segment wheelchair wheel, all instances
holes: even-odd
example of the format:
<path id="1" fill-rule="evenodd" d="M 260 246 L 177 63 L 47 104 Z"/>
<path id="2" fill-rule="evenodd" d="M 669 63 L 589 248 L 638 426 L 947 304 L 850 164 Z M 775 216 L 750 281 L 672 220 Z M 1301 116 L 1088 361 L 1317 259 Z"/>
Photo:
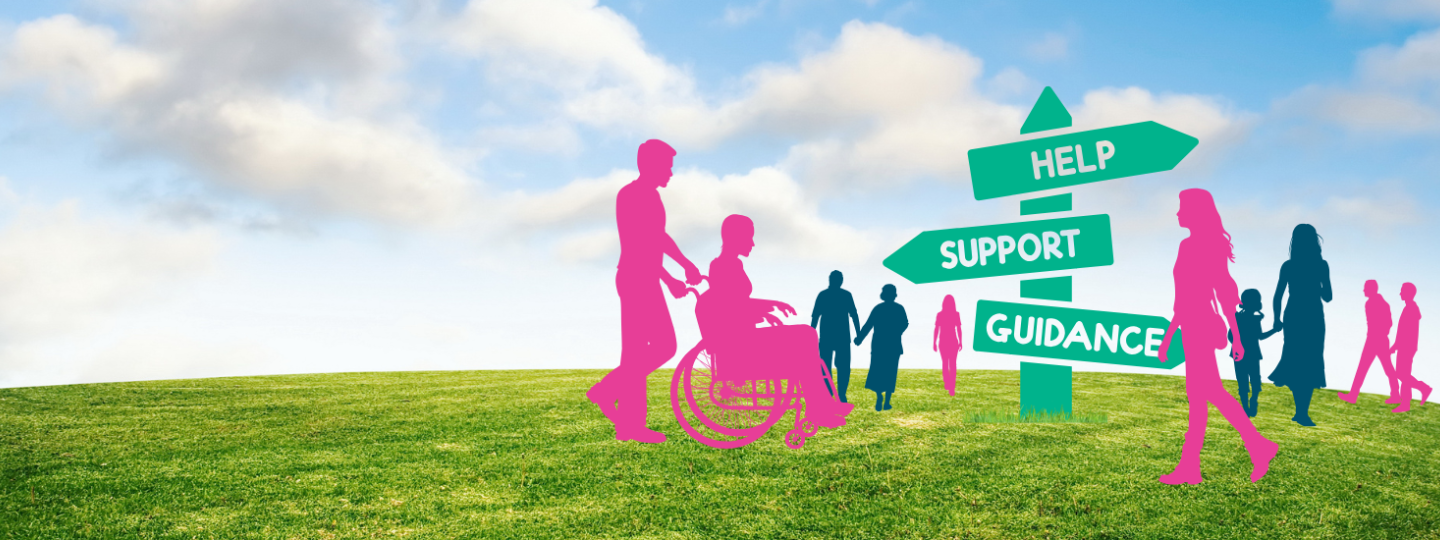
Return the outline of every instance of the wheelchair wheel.
<path id="1" fill-rule="evenodd" d="M 788 447 L 792 449 L 800 449 L 805 444 L 806 436 L 804 432 L 801 429 L 797 428 L 789 431 L 785 434 L 785 442 Z"/>
<path id="2" fill-rule="evenodd" d="M 735 395 L 712 395 L 713 369 L 713 358 L 706 352 L 702 341 L 682 358 L 672 379 L 672 408 L 681 427 L 697 441 L 715 448 L 734 448 L 746 445 L 762 437 L 786 413 L 787 405 L 774 398 L 755 398 L 754 381 L 736 389 Z M 763 385 L 770 384 L 766 381 L 759 382 Z"/>

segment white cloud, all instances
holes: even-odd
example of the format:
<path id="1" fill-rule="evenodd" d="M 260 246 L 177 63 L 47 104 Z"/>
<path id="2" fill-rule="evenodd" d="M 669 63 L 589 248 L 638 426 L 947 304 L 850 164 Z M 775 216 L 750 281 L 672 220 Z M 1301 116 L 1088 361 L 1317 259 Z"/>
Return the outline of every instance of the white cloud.
<path id="1" fill-rule="evenodd" d="M 1407 38 L 1403 45 L 1397 48 L 1389 45 L 1380 45 L 1367 50 L 1361 54 L 1357 67 L 1361 80 L 1368 85 L 1391 87 L 1407 87 L 1440 82 L 1440 28 L 1418 33 Z"/>
<path id="2" fill-rule="evenodd" d="M 646 51 L 637 29 L 624 17 L 592 0 L 472 0 L 457 16 L 440 24 L 440 31 L 454 50 L 486 59 L 492 77 L 513 82 L 534 82 L 571 96 L 577 93 L 607 89 L 640 93 L 635 99 L 654 98 L 669 92 L 682 91 L 691 83 L 685 73 Z M 584 104 L 569 104 L 574 113 L 586 113 Z"/>
<path id="3" fill-rule="evenodd" d="M 1022 72 L 1010 67 L 986 81 L 982 61 L 967 51 L 934 36 L 916 36 L 884 23 L 847 22 L 830 47 L 806 55 L 793 64 L 762 65 L 748 72 L 735 96 L 709 104 L 696 93 L 694 82 L 686 72 L 649 53 L 634 26 L 610 10 L 582 0 L 551 0 L 515 3 L 511 0 L 474 0 L 451 30 L 455 46 L 487 60 L 492 71 L 529 76 L 532 82 L 561 93 L 566 120 L 606 130 L 634 131 L 665 139 L 680 148 L 712 146 L 740 136 L 765 135 L 796 139 L 779 167 L 815 189 L 890 187 L 919 176 L 961 181 L 968 177 L 967 149 L 1015 139 L 1027 109 L 995 101 L 986 92 L 1007 95 L 1032 85 Z M 1097 108 L 1113 103 L 1142 106 L 1145 112 L 1163 112 L 1186 128 L 1195 128 L 1207 135 L 1240 136 L 1246 129 L 1241 117 L 1211 98 L 1177 95 L 1155 97 L 1138 88 L 1096 95 Z M 561 37 L 576 34 L 597 36 L 581 45 Z M 557 19 L 562 33 L 547 25 Z M 1094 116 L 1108 118 L 1117 115 L 1099 111 Z"/>
<path id="4" fill-rule="evenodd" d="M 219 248 L 218 239 L 204 230 L 181 232 L 120 221 L 84 217 L 76 203 L 68 202 L 52 207 L 21 205 L 0 232 L 0 335 L 7 343 L 24 342 L 63 334 L 80 329 L 117 310 L 164 292 L 176 282 L 206 272 Z"/>
<path id="5" fill-rule="evenodd" d="M 734 5 L 726 5 L 722 19 L 727 24 L 738 26 L 757 18 L 764 13 L 767 2 L 766 0 L 761 0 L 753 4 L 742 5 L 738 6 Z"/>
<path id="6" fill-rule="evenodd" d="M 404 114 L 385 111 L 398 91 L 389 74 L 396 63 L 387 29 L 374 6 L 332 0 L 298 3 L 275 0 L 209 0 L 199 1 L 153 0 L 127 5 L 125 12 L 137 28 L 134 38 L 123 43 L 114 29 L 63 15 L 23 23 L 0 49 L 6 84 L 41 87 L 59 111 L 81 122 L 105 129 L 125 152 L 169 158 L 200 172 L 205 179 L 287 209 L 353 216 L 406 224 L 445 222 L 456 218 L 473 201 L 472 182 L 457 158 L 442 150 L 425 129 Z"/>
<path id="7" fill-rule="evenodd" d="M 1340 15 L 1405 20 L 1415 19 L 1428 20 L 1440 19 L 1440 0 L 1333 0 L 1335 11 Z"/>
<path id="8" fill-rule="evenodd" d="M 1026 51 L 1029 56 L 1040 61 L 1055 61 L 1067 59 L 1069 55 L 1069 39 L 1066 35 L 1054 32 L 1047 32 L 1039 39 L 1026 47 Z"/>
<path id="9" fill-rule="evenodd" d="M 1422 133 L 1440 130 L 1440 110 L 1412 96 L 1381 90 L 1352 90 L 1330 87 L 1310 86 L 1300 90 L 1283 100 L 1278 106 L 1281 111 L 1302 113 L 1358 131 L 1375 134 L 1388 133 Z"/>
<path id="10" fill-rule="evenodd" d="M 1090 129 L 1147 121 L 1154 121 L 1198 138 L 1201 142 L 1194 152 L 1182 162 L 1186 167 L 1209 163 L 1245 137 L 1254 119 L 1252 115 L 1236 110 L 1221 99 L 1215 97 L 1180 94 L 1155 94 L 1141 87 L 1097 89 L 1086 93 L 1080 105 L 1071 109 L 1075 128 Z"/>
<path id="11" fill-rule="evenodd" d="M 668 186 L 659 190 L 666 207 L 668 233 L 682 244 L 719 243 L 719 224 L 730 214 L 746 214 L 756 222 L 757 249 L 782 253 L 793 259 L 851 262 L 870 256 L 876 245 L 873 238 L 848 226 L 820 217 L 818 205 L 791 176 L 774 167 L 761 167 L 742 174 L 720 176 L 701 170 L 680 170 L 671 180 Z M 616 255 L 619 247 L 614 232 L 614 203 L 619 189 L 636 177 L 635 171 L 615 171 L 604 177 L 578 180 L 552 192 L 533 194 L 515 194 L 512 204 L 503 205 L 514 213 L 507 219 L 532 233 L 540 231 L 560 231 L 565 235 L 558 244 L 559 256 L 569 261 L 595 260 Z"/>
<path id="12" fill-rule="evenodd" d="M 1413 34 L 1400 46 L 1380 45 L 1362 52 L 1359 56 L 1352 81 L 1344 85 L 1312 85 L 1302 88 L 1278 102 L 1276 108 L 1283 113 L 1309 116 L 1359 132 L 1408 134 L 1440 132 L 1440 28 Z"/>

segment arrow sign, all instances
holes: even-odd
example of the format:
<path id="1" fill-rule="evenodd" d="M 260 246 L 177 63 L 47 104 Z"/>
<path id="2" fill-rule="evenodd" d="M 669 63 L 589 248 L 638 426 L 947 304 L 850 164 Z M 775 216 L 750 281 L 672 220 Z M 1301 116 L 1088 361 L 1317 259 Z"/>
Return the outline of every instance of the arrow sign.
<path id="1" fill-rule="evenodd" d="M 1184 362 L 1183 344 L 1179 330 L 1172 339 L 1167 362 L 1158 362 L 1158 348 L 1170 321 L 1162 317 L 1025 304 L 978 300 L 976 311 L 977 330 L 972 345 L 975 351 L 1163 369 L 1172 369 Z"/>
<path id="2" fill-rule="evenodd" d="M 1101 266 L 1114 264 L 1110 221 L 1107 214 L 1094 215 L 922 232 L 884 260 L 885 266 L 916 284 Z"/>
<path id="3" fill-rule="evenodd" d="M 1196 138 L 1152 121 L 1112 127 L 973 149 L 967 152 L 975 198 L 981 200 L 1170 170 L 1174 168 L 1199 142 Z"/>

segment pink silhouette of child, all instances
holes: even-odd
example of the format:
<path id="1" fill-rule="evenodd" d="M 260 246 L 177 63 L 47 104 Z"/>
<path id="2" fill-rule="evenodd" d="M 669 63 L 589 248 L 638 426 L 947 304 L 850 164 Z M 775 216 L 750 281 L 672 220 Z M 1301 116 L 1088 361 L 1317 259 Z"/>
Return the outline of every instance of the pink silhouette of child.
<path id="1" fill-rule="evenodd" d="M 1423 404 L 1427 401 L 1432 389 L 1429 385 L 1416 379 L 1412 374 L 1413 360 L 1418 348 L 1419 323 L 1421 315 L 1418 305 L 1414 300 L 1417 290 L 1415 284 L 1406 282 L 1402 286 L 1400 294 L 1405 304 L 1400 316 L 1394 344 L 1389 352 L 1396 353 L 1396 378 L 1401 382 L 1400 405 L 1391 412 L 1409 412 L 1413 391 L 1417 390 L 1421 392 L 1420 400 Z"/>
<path id="2" fill-rule="evenodd" d="M 686 285 L 673 277 L 662 267 L 662 257 L 668 256 L 683 267 L 688 284 L 698 284 L 702 278 L 698 269 L 685 257 L 665 230 L 666 216 L 658 188 L 667 186 L 671 177 L 675 150 L 662 141 L 652 139 L 641 144 L 637 153 L 639 177 L 622 188 L 616 198 L 616 218 L 621 250 L 616 277 L 616 287 L 620 297 L 622 346 L 620 364 L 587 392 L 587 398 L 596 404 L 615 427 L 617 440 L 634 440 L 647 443 L 659 443 L 665 440 L 664 434 L 647 428 L 647 380 L 649 375 L 673 357 L 676 351 L 676 338 L 661 284 L 677 299 L 686 293 Z"/>
<path id="3" fill-rule="evenodd" d="M 1235 398 L 1224 389 L 1214 352 L 1227 346 L 1227 321 L 1230 329 L 1238 332 L 1235 314 L 1240 301 L 1238 288 L 1228 271 L 1228 263 L 1233 261 L 1233 248 L 1210 193 L 1201 189 L 1187 189 L 1180 193 L 1179 225 L 1190 230 L 1190 236 L 1181 242 L 1173 272 L 1175 287 L 1174 317 L 1159 347 L 1159 361 L 1166 362 L 1172 338 L 1177 329 L 1183 329 L 1183 344 L 1186 361 L 1186 392 L 1189 405 L 1189 420 L 1181 457 L 1174 471 L 1160 477 L 1159 481 L 1168 484 L 1198 484 L 1202 482 L 1200 458 L 1208 416 L 1208 406 L 1212 403 L 1239 433 L 1249 454 L 1253 467 L 1250 479 L 1255 483 L 1268 472 L 1270 462 L 1278 451 L 1278 445 L 1261 436 Z M 1236 341 L 1231 352 L 1237 360 L 1244 357 L 1242 342 Z"/>
<path id="4" fill-rule="evenodd" d="M 1385 403 L 1400 403 L 1399 381 L 1391 364 L 1391 349 L 1389 334 L 1392 324 L 1392 318 L 1390 306 L 1379 292 L 1377 280 L 1366 280 L 1363 291 L 1367 298 L 1365 308 L 1367 323 L 1367 338 L 1364 344 L 1356 374 L 1350 392 L 1339 392 L 1339 398 L 1352 404 L 1356 403 L 1361 386 L 1373 360 L 1379 359 L 1390 385 L 1390 397 Z"/>
<path id="5" fill-rule="evenodd" d="M 953 398 L 955 393 L 958 352 L 963 350 L 963 333 L 960 315 L 957 310 L 955 301 L 952 295 L 946 295 L 942 302 L 942 308 L 936 317 L 934 332 L 932 338 L 932 349 L 940 353 L 942 360 L 942 375 L 946 389 Z"/>
<path id="6" fill-rule="evenodd" d="M 717 375 L 729 380 L 787 379 L 793 387 L 797 381 L 807 409 L 805 416 L 821 427 L 835 428 L 845 424 L 845 417 L 853 408 L 853 404 L 843 403 L 830 393 L 824 379 L 825 363 L 820 357 L 817 331 L 807 324 L 785 325 L 772 312 L 777 310 L 788 317 L 796 314 L 794 308 L 784 302 L 752 298 L 752 286 L 740 257 L 748 257 L 754 246 L 754 224 L 747 216 L 730 214 L 722 223 L 722 253 L 710 263 L 708 278 L 710 288 L 701 295 L 696 307 L 697 319 L 707 350 L 714 355 Z M 770 323 L 768 327 L 755 327 L 760 322 Z"/>

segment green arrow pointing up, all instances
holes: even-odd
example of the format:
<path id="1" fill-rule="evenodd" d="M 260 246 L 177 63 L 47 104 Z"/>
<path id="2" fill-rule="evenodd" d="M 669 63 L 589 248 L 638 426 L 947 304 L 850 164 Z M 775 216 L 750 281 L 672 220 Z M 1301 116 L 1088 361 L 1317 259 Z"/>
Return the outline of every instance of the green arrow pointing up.
<path id="1" fill-rule="evenodd" d="M 1198 143 L 1198 139 L 1155 122 L 1132 124 L 973 149 L 968 152 L 974 194 L 977 200 L 981 200 L 1170 170 L 1174 168 Z"/>
<path id="2" fill-rule="evenodd" d="M 1021 128 L 1021 135 L 1035 132 L 1070 127 L 1072 123 L 1072 117 L 1051 87 L 1047 86 L 1044 89 Z"/>

